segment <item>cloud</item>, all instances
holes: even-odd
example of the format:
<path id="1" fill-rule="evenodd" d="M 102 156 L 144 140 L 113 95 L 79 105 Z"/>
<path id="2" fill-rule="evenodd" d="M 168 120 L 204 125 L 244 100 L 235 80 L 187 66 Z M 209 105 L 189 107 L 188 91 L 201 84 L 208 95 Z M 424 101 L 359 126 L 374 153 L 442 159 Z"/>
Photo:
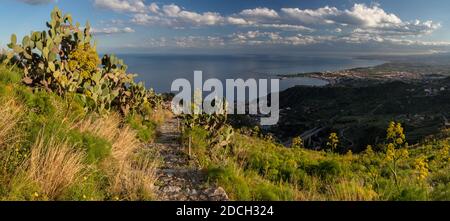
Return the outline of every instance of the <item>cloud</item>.
<path id="1" fill-rule="evenodd" d="M 50 3 L 57 2 L 57 0 L 19 0 L 17 1 L 23 2 L 27 4 L 34 5 L 48 4 Z"/>
<path id="2" fill-rule="evenodd" d="M 361 4 L 355 4 L 351 10 L 346 10 L 341 15 L 336 17 L 336 21 L 346 24 L 355 25 L 361 25 L 365 27 L 382 27 L 388 25 L 398 25 L 402 23 L 402 20 L 395 15 L 391 13 L 387 13 L 377 5 L 370 7 L 365 6 L 367 5 Z"/>
<path id="3" fill-rule="evenodd" d="M 311 28 L 310 28 L 300 25 L 281 24 L 280 24 L 255 24 L 251 26 L 261 28 L 276 29 L 286 31 L 303 31 L 312 32 L 315 30 Z"/>
<path id="4" fill-rule="evenodd" d="M 310 36 L 305 36 L 301 34 L 297 34 L 288 36 L 283 36 L 278 32 L 269 32 L 251 31 L 246 32 L 242 32 L 234 33 L 229 36 L 229 43 L 233 44 L 246 45 L 292 45 L 296 46 L 301 45 L 306 45 L 319 43 L 322 41 L 318 37 Z"/>
<path id="5" fill-rule="evenodd" d="M 266 8 L 257 8 L 253 9 L 246 9 L 239 13 L 242 16 L 250 18 L 259 19 L 269 19 L 278 18 L 279 16 L 277 12 L 275 10 Z"/>
<path id="6" fill-rule="evenodd" d="M 382 31 L 393 33 L 415 35 L 430 33 L 440 27 L 440 24 L 430 21 L 422 22 L 417 20 L 412 22 L 410 21 L 402 21 L 399 17 L 394 14 L 385 12 L 379 5 L 374 5 L 370 7 L 363 4 L 355 4 L 352 9 L 340 10 L 334 7 L 330 7 L 328 6 L 314 10 L 302 10 L 298 8 L 282 8 L 281 10 L 288 19 L 291 19 L 291 22 L 297 22 L 301 24 L 308 24 L 316 26 L 321 25 L 330 25 L 341 26 L 335 28 L 345 27 L 349 26 L 361 30 L 366 30 L 383 32 Z"/>
<path id="7" fill-rule="evenodd" d="M 173 48 L 202 48 L 206 46 L 213 48 L 221 47 L 225 46 L 226 39 L 222 37 L 214 36 L 184 36 L 180 37 L 169 37 L 171 38 L 166 37 L 152 38 L 148 39 L 140 45 L 140 47 L 157 48 L 164 48 L 168 47 Z"/>
<path id="8" fill-rule="evenodd" d="M 129 27 L 122 28 L 114 27 L 106 27 L 108 28 L 95 29 L 97 28 L 92 28 L 91 32 L 96 35 L 106 35 L 122 33 L 134 33 L 135 31 L 135 30 Z"/>
<path id="9" fill-rule="evenodd" d="M 131 21 L 137 24 L 144 25 L 155 25 L 170 26 L 178 28 L 186 26 L 209 26 L 221 24 L 226 20 L 218 13 L 212 12 L 208 12 L 200 13 L 184 10 L 175 4 L 165 5 L 161 8 L 157 4 L 152 3 L 148 8 L 151 13 L 140 13 L 134 14 Z"/>
<path id="10" fill-rule="evenodd" d="M 227 17 L 227 21 L 229 24 L 236 25 L 246 25 L 251 24 L 248 21 L 242 18 L 232 17 Z"/>
<path id="11" fill-rule="evenodd" d="M 341 12 L 336 8 L 327 6 L 325 7 L 314 10 L 308 9 L 303 10 L 298 8 L 282 8 L 281 11 L 284 17 L 291 22 L 313 25 L 331 24 L 335 23 L 331 18 L 336 16 Z"/>
<path id="12" fill-rule="evenodd" d="M 174 19 L 174 23 L 179 23 L 177 24 L 185 23 L 190 24 L 195 26 L 208 25 L 215 25 L 220 23 L 223 21 L 223 17 L 218 13 L 212 12 L 199 13 L 185 10 L 182 10 L 179 6 L 172 4 L 170 5 L 164 5 L 162 10 L 165 16 Z"/>
<path id="13" fill-rule="evenodd" d="M 331 7 L 327 6 L 313 10 L 309 9 L 304 10 L 297 8 L 282 8 L 281 10 L 287 18 L 289 18 L 301 23 L 317 25 L 322 24 L 332 24 L 349 25 L 361 27 L 380 27 L 388 25 L 397 25 L 402 23 L 402 20 L 394 14 L 390 13 L 387 13 L 377 5 L 369 7 L 364 4 L 356 4 L 350 9 L 340 10 L 335 7 Z"/>
<path id="14" fill-rule="evenodd" d="M 136 24 L 143 25 L 157 25 L 155 24 L 161 25 L 165 25 L 170 26 L 171 24 L 170 20 L 161 18 L 162 17 L 156 16 L 152 16 L 148 14 L 143 13 L 141 14 L 135 14 L 132 19 L 131 21 Z"/>
<path id="15" fill-rule="evenodd" d="M 236 30 L 231 34 L 220 36 L 194 36 L 173 38 L 153 39 L 150 45 L 170 45 L 180 47 L 195 47 L 202 43 L 221 46 L 232 45 L 260 45 L 264 44 L 275 45 L 309 45 L 341 43 L 346 44 L 378 44 L 413 45 L 433 45 L 432 43 L 420 40 L 422 36 L 431 34 L 442 26 L 441 24 L 430 20 L 426 21 L 414 20 L 410 21 L 402 20 L 398 15 L 386 11 L 378 4 L 367 5 L 358 3 L 347 9 L 340 9 L 330 6 L 326 6 L 314 9 L 288 8 L 282 8 L 278 10 L 265 7 L 259 7 L 251 9 L 247 9 L 226 15 L 212 11 L 201 12 L 190 10 L 175 4 L 161 4 L 140 0 L 94 0 L 95 6 L 127 14 L 131 17 L 130 22 L 135 25 L 160 26 L 177 29 L 200 28 L 198 27 L 233 26 Z M 118 33 L 125 32 L 109 28 L 112 30 L 99 30 L 99 33 Z M 445 46 L 445 41 L 437 43 Z"/>
<path id="16" fill-rule="evenodd" d="M 101 2 L 105 3 L 108 2 L 110 8 L 114 10 L 125 10 L 133 12 L 131 21 L 140 25 L 155 25 L 166 26 L 176 28 L 183 28 L 209 26 L 229 25 L 241 27 L 249 27 L 271 29 L 286 31 L 311 32 L 317 30 L 329 30 L 333 33 L 339 33 L 349 30 L 351 31 L 357 29 L 373 33 L 378 32 L 384 32 L 390 35 L 418 35 L 429 34 L 440 27 L 440 24 L 432 21 L 403 21 L 395 14 L 386 12 L 378 5 L 367 6 L 364 4 L 356 4 L 350 9 L 341 10 L 334 7 L 327 6 L 316 9 L 282 8 L 278 12 L 273 9 L 262 7 L 251 9 L 246 9 L 236 14 L 225 16 L 217 12 L 198 12 L 186 10 L 178 5 L 172 4 L 160 6 L 154 2 L 146 6 L 142 0 L 116 0 L 110 1 L 100 0 L 96 0 L 97 3 Z"/>
<path id="17" fill-rule="evenodd" d="M 94 0 L 94 5 L 98 7 L 115 11 L 120 12 L 144 12 L 148 9 L 146 5 L 144 0 Z"/>
<path id="18" fill-rule="evenodd" d="M 132 17 L 131 21 L 136 24 L 145 25 L 166 26 L 174 28 L 183 28 L 207 26 L 219 26 L 228 25 L 245 27 L 268 28 L 290 31 L 312 31 L 313 29 L 301 25 L 291 24 L 273 23 L 273 19 L 279 18 L 278 13 L 272 9 L 264 8 L 246 9 L 237 14 L 226 16 L 224 16 L 217 12 L 196 12 L 187 10 L 175 4 L 163 5 L 159 5 L 155 3 L 152 3 L 145 7 L 146 11 L 132 13 Z"/>

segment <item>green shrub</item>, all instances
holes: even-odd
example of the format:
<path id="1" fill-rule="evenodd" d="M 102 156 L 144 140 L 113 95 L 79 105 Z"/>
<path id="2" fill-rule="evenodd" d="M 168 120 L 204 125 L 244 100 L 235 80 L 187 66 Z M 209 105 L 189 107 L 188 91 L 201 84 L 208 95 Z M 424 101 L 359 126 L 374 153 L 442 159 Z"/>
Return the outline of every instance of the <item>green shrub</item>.
<path id="1" fill-rule="evenodd" d="M 20 82 L 22 78 L 22 75 L 17 71 L 11 70 L 4 66 L 5 65 L 0 65 L 0 83 L 7 84 L 15 84 Z"/>
<path id="2" fill-rule="evenodd" d="M 106 191 L 108 184 L 107 176 L 102 172 L 98 170 L 90 171 L 84 176 L 82 181 L 71 186 L 62 197 L 63 200 L 86 201 L 92 201 L 105 200 L 108 196 Z"/>
<path id="3" fill-rule="evenodd" d="M 223 167 L 213 167 L 208 169 L 208 175 L 209 179 L 218 183 L 226 190 L 228 195 L 233 199 L 238 200 L 252 200 L 249 184 L 249 180 L 239 174 L 236 173 L 235 168 L 228 166 Z"/>
<path id="4" fill-rule="evenodd" d="M 194 128 L 186 129 L 181 138 L 187 149 L 189 144 L 189 139 L 191 142 L 191 149 L 192 153 L 191 154 L 195 155 L 196 158 L 199 164 L 203 167 L 207 168 L 210 164 L 213 157 L 209 151 L 210 150 L 209 135 L 208 131 L 200 127 L 192 127 Z"/>
<path id="5" fill-rule="evenodd" d="M 254 197 L 255 200 L 268 201 L 278 201 L 282 200 L 284 201 L 289 200 L 293 200 L 294 198 L 294 193 L 288 186 L 284 186 L 287 184 L 281 184 L 277 185 L 267 182 L 262 182 L 257 185 L 256 186 L 253 191 L 254 191 L 255 196 Z"/>
<path id="6" fill-rule="evenodd" d="M 428 200 L 428 197 L 427 190 L 421 187 L 415 186 L 404 186 L 396 194 L 392 196 L 391 200 L 400 201 L 423 201 Z"/>
<path id="7" fill-rule="evenodd" d="M 441 183 L 434 187 L 430 195 L 431 200 L 438 201 L 450 201 L 450 183 Z"/>
<path id="8" fill-rule="evenodd" d="M 77 131 L 72 131 L 68 134 L 68 138 L 70 142 L 76 144 L 77 147 L 82 148 L 86 151 L 86 161 L 90 164 L 99 162 L 104 159 L 111 154 L 111 150 L 112 146 L 107 140 L 97 137 L 88 133 L 81 133 Z"/>
<path id="9" fill-rule="evenodd" d="M 156 130 L 157 124 L 149 120 L 145 120 L 141 115 L 132 114 L 134 115 L 129 115 L 126 119 L 126 121 L 137 133 L 138 138 L 142 141 L 145 142 L 149 142 L 155 139 L 156 135 Z"/>
<path id="10" fill-rule="evenodd" d="M 32 98 L 32 99 L 27 102 L 28 107 L 33 110 L 33 112 L 39 115 L 43 115 L 48 116 L 54 115 L 56 111 L 56 107 L 53 104 L 54 99 L 55 101 L 55 97 L 45 92 L 41 91 L 37 92 L 36 92 Z"/>
<path id="11" fill-rule="evenodd" d="M 338 162 L 334 160 L 325 160 L 320 162 L 316 165 L 312 165 L 309 169 L 308 167 L 308 172 L 313 175 L 317 176 L 324 179 L 338 176 L 342 174 L 342 168 L 339 162 Z"/>

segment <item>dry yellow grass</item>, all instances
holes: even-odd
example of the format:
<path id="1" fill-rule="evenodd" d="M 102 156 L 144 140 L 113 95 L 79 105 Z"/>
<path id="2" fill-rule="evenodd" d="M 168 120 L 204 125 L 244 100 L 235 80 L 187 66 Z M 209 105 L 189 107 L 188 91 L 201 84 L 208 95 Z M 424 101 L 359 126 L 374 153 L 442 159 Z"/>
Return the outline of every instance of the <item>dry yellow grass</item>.
<path id="1" fill-rule="evenodd" d="M 120 165 L 116 165 L 115 167 L 110 167 L 109 175 L 110 177 L 110 187 L 108 191 L 116 198 L 123 200 L 148 200 L 153 198 L 154 184 L 157 178 L 156 171 L 156 163 L 155 163 L 149 159 L 141 159 L 133 162 L 131 161 L 127 161 Z"/>
<path id="2" fill-rule="evenodd" d="M 117 160 L 122 163 L 126 161 L 138 148 L 143 146 L 139 140 L 137 139 L 136 134 L 130 127 L 127 126 L 122 128 L 118 131 L 116 138 L 112 144 L 112 156 Z"/>
<path id="3" fill-rule="evenodd" d="M 115 166 L 110 167 L 110 188 L 109 192 L 121 199 L 128 200 L 137 200 L 150 199 L 153 192 L 154 184 L 157 178 L 156 175 L 156 164 L 149 159 L 137 157 L 133 157 L 137 154 L 139 148 L 143 148 L 143 144 L 136 138 L 136 133 L 130 128 L 126 126 L 119 130 L 117 136 L 112 145 L 112 157 L 116 163 Z"/>
<path id="4" fill-rule="evenodd" d="M 31 155 L 25 165 L 25 171 L 27 178 L 38 186 L 40 191 L 47 197 L 50 199 L 58 199 L 62 192 L 77 181 L 81 177 L 84 166 L 82 162 L 84 156 L 82 152 L 76 151 L 74 147 L 68 145 L 67 142 L 58 142 L 52 136 L 46 140 L 44 136 L 40 135 L 39 136 L 31 149 Z"/>
<path id="5" fill-rule="evenodd" d="M 74 128 L 78 128 L 82 132 L 88 132 L 107 140 L 112 144 L 111 158 L 106 159 L 103 163 L 103 169 L 108 175 L 110 184 L 108 191 L 113 197 L 125 200 L 138 200 L 149 199 L 153 192 L 154 184 L 156 180 L 156 165 L 151 159 L 143 159 L 134 157 L 144 145 L 138 139 L 135 131 L 128 126 L 121 126 L 120 116 L 113 114 L 102 117 L 86 119 L 74 125 Z"/>
<path id="6" fill-rule="evenodd" d="M 112 144 L 112 154 L 113 158 L 123 163 L 133 152 L 141 146 L 141 144 L 137 137 L 135 132 L 129 126 L 120 127 L 121 123 L 120 117 L 116 114 L 110 114 L 110 115 L 97 118 L 89 118 L 81 121 L 73 126 L 81 132 L 88 132 L 94 135 L 102 138 L 108 141 Z"/>
<path id="7" fill-rule="evenodd" d="M 173 113 L 167 109 L 161 108 L 157 108 L 149 115 L 149 119 L 158 124 L 161 125 L 165 120 L 173 117 Z"/>
<path id="8" fill-rule="evenodd" d="M 14 131 L 16 127 L 20 120 L 20 116 L 22 115 L 23 111 L 23 107 L 13 99 L 6 99 L 6 101 L 2 101 L 3 105 L 0 109 L 0 148 L 1 148 L 9 142 L 13 141 L 18 138 L 19 133 L 14 133 Z"/>
<path id="9" fill-rule="evenodd" d="M 87 132 L 91 133 L 96 136 L 103 138 L 112 143 L 116 139 L 121 121 L 119 115 L 114 113 L 107 116 L 99 117 L 96 118 L 92 117 L 83 120 L 79 122 L 74 124 L 73 128 L 77 128 L 81 132 Z"/>

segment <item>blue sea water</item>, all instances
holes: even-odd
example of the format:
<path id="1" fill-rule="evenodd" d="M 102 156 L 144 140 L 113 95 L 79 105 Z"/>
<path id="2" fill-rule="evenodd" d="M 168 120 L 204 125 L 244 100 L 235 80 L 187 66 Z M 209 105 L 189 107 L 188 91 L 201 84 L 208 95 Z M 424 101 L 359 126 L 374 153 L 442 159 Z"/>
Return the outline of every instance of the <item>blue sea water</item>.
<path id="1" fill-rule="evenodd" d="M 180 78 L 185 78 L 193 83 L 193 71 L 198 70 L 203 71 L 203 79 L 216 78 L 225 83 L 225 79 L 235 79 L 240 78 L 245 80 L 251 78 L 259 79 L 264 78 L 277 78 L 277 74 L 290 74 L 321 71 L 333 71 L 358 67 L 366 67 L 378 65 L 384 63 L 381 61 L 357 59 L 346 57 L 289 56 L 249 55 L 165 55 L 143 54 L 123 54 L 118 56 L 123 59 L 129 67 L 129 72 L 138 74 L 137 81 L 144 81 L 147 87 L 153 88 L 158 92 L 170 92 L 171 85 L 174 80 Z M 328 83 L 322 80 L 304 77 L 282 79 L 280 82 L 280 91 L 297 85 L 316 86 L 322 86 Z"/>

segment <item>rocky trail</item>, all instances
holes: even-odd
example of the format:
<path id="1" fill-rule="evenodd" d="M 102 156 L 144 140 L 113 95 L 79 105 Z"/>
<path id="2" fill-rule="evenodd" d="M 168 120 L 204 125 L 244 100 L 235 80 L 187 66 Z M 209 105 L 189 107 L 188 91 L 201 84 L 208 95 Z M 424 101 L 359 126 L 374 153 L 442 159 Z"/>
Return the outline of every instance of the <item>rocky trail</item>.
<path id="1" fill-rule="evenodd" d="M 181 201 L 224 201 L 229 199 L 225 191 L 220 187 L 216 187 L 208 185 L 206 175 L 204 171 L 200 170 L 185 152 L 179 140 L 181 134 L 178 129 L 177 123 L 177 119 L 173 118 L 169 118 L 159 129 L 159 136 L 154 144 L 152 144 L 158 151 L 162 161 L 157 171 L 158 179 L 156 183 L 157 190 L 156 192 L 158 200 Z"/>

